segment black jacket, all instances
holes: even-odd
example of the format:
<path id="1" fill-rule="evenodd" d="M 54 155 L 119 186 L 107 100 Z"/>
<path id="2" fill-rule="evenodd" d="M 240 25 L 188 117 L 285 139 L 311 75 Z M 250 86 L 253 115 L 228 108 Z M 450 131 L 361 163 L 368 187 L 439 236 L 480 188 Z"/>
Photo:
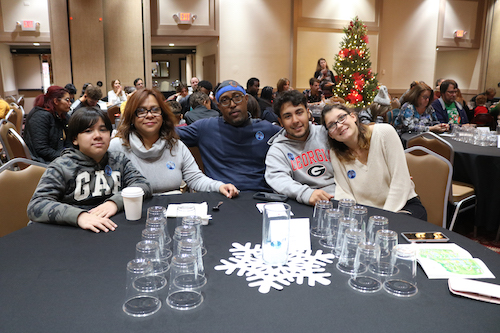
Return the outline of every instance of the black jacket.
<path id="1" fill-rule="evenodd" d="M 64 148 L 71 147 L 71 143 L 67 135 L 67 128 L 69 116 L 63 119 L 56 114 L 52 114 L 43 108 L 39 107 L 35 107 L 30 112 L 27 117 L 23 137 L 29 149 L 33 159 L 45 163 L 49 163 L 59 156 Z"/>

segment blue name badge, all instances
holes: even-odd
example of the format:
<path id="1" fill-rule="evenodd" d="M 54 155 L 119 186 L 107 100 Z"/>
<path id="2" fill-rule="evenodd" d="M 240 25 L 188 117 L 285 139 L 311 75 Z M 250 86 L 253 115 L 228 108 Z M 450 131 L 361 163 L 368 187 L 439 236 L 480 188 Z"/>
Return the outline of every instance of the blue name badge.
<path id="1" fill-rule="evenodd" d="M 354 179 L 356 176 L 356 172 L 353 170 L 349 170 L 348 172 L 347 170 L 347 175 L 349 179 Z"/>

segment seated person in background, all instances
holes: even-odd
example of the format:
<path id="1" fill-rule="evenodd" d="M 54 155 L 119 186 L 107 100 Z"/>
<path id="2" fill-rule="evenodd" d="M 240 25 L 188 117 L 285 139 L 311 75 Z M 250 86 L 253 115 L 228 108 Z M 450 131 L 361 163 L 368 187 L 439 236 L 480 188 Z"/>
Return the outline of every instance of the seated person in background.
<path id="1" fill-rule="evenodd" d="M 136 78 L 133 83 L 134 83 L 134 86 L 136 90 L 138 90 L 144 88 L 144 81 L 140 78 Z"/>
<path id="2" fill-rule="evenodd" d="M 427 214 L 417 195 L 414 190 L 414 184 L 410 177 L 403 148 L 400 140 L 394 128 L 388 124 L 365 125 L 360 123 L 356 115 L 343 105 L 331 106 L 327 105 L 324 109 L 322 115 L 322 122 L 329 133 L 328 141 L 333 155 L 331 159 L 334 171 L 336 184 L 335 193 L 335 200 L 346 198 L 354 199 L 358 204 L 376 207 L 394 212 L 406 212 L 419 219 L 426 220 Z"/>
<path id="3" fill-rule="evenodd" d="M 198 191 L 217 191 L 230 198 L 238 194 L 238 190 L 232 185 L 210 179 L 202 173 L 188 148 L 179 140 L 175 130 L 175 118 L 167 105 L 163 101 L 163 96 L 158 90 L 145 88 L 136 92 L 129 100 L 122 116 L 122 122 L 115 137 L 111 142 L 109 150 L 113 152 L 122 152 L 147 179 L 151 183 L 154 193 L 162 193 L 179 189 L 183 179 L 191 189 Z"/>
<path id="4" fill-rule="evenodd" d="M 272 123 L 278 123 L 278 118 L 273 110 L 273 102 L 274 96 L 273 91 L 273 87 L 269 86 L 265 86 L 262 90 L 260 99 L 258 100 L 261 112 L 260 115 L 260 119 L 266 120 Z"/>
<path id="5" fill-rule="evenodd" d="M 410 83 L 410 88 L 409 88 L 403 93 L 399 99 L 399 101 L 400 105 L 404 105 L 403 104 L 408 101 L 405 98 L 406 96 L 409 92 L 419 81 L 412 81 L 411 85 Z"/>
<path id="6" fill-rule="evenodd" d="M 176 87 L 176 93 L 168 97 L 167 101 L 175 101 L 180 102 L 181 99 L 185 98 L 189 95 L 188 88 L 185 84 L 181 83 Z"/>
<path id="7" fill-rule="evenodd" d="M 445 80 L 441 83 L 440 90 L 441 96 L 430 105 L 435 109 L 437 118 L 440 123 L 467 124 L 469 123 L 469 121 L 465 111 L 460 103 L 456 102 L 458 85 L 454 80 Z"/>
<path id="8" fill-rule="evenodd" d="M 495 102 L 496 89 L 494 88 L 488 88 L 486 91 L 471 98 L 470 103 L 473 108 L 477 105 L 476 100 L 478 96 L 486 96 L 486 101 L 485 106 L 489 107 L 490 106 Z"/>
<path id="9" fill-rule="evenodd" d="M 258 102 L 256 98 L 253 96 L 249 94 L 247 94 L 248 97 L 247 110 L 250 114 L 252 119 L 259 119 L 261 115 L 261 110 Z"/>
<path id="10" fill-rule="evenodd" d="M 391 97 L 388 91 L 386 86 L 382 85 L 379 90 L 373 101 L 368 108 L 361 110 L 358 117 L 361 123 L 366 124 L 373 122 L 381 123 L 384 122 L 385 114 L 392 109 L 391 104 Z"/>
<path id="11" fill-rule="evenodd" d="M 330 154 L 327 142 L 328 133 L 322 126 L 309 123 L 309 114 L 305 95 L 297 91 L 288 91 L 278 97 L 273 106 L 280 123 L 283 128 L 268 141 L 270 147 L 266 157 L 266 165 L 265 178 L 267 182 L 277 193 L 284 194 L 301 203 L 313 205 L 320 200 L 330 200 L 333 196 L 335 189 L 333 168 L 330 161 Z"/>
<path id="12" fill-rule="evenodd" d="M 120 80 L 116 79 L 111 81 L 112 90 L 109 91 L 107 96 L 108 98 L 108 106 L 118 105 L 125 101 L 126 101 L 126 95 L 121 85 Z"/>
<path id="13" fill-rule="evenodd" d="M 75 100 L 75 96 L 77 92 L 76 87 L 71 83 L 67 83 L 64 88 L 69 92 L 71 102 L 72 104 Z"/>
<path id="14" fill-rule="evenodd" d="M 449 129 L 449 125 L 446 123 L 439 123 L 435 112 L 433 108 L 430 104 L 430 101 L 433 100 L 433 90 L 422 81 L 416 84 L 405 97 L 407 101 L 401 108 L 400 112 L 394 122 L 394 125 L 399 133 L 425 131 L 430 131 L 436 133 L 443 133 Z"/>
<path id="15" fill-rule="evenodd" d="M 71 106 L 69 114 L 70 115 L 77 110 L 82 107 L 96 107 L 100 109 L 100 105 L 99 107 L 98 102 L 102 97 L 102 92 L 100 88 L 89 85 L 86 90 L 83 96 L 76 100 Z"/>
<path id="16" fill-rule="evenodd" d="M 440 86 L 443 81 L 445 81 L 445 79 L 444 78 L 440 78 L 436 80 L 436 85 L 434 89 L 434 99 L 431 103 L 440 98 L 441 97 Z"/>
<path id="17" fill-rule="evenodd" d="M 1 97 L 0 100 L 0 119 L 4 119 L 8 113 L 10 109 L 9 103 L 8 103 L 4 100 Z"/>
<path id="18" fill-rule="evenodd" d="M 199 79 L 196 77 L 192 77 L 190 81 L 191 84 L 192 85 L 188 87 L 189 94 L 192 94 L 197 88 L 199 83 Z"/>
<path id="19" fill-rule="evenodd" d="M 105 113 L 98 109 L 90 108 L 80 108 L 71 118 L 68 128 L 68 135 L 75 148 L 71 148 L 64 151 L 61 156 L 49 164 L 38 185 L 28 206 L 27 212 L 30 219 L 35 222 L 41 222 L 73 225 L 96 232 L 114 230 L 118 226 L 109 218 L 124 208 L 120 191 L 125 187 L 134 186 L 140 187 L 144 190 L 146 198 L 151 196 L 151 188 L 148 182 L 125 156 L 120 153 L 107 152 L 112 128 L 110 121 Z"/>
<path id="20" fill-rule="evenodd" d="M 209 81 L 203 80 L 198 82 L 196 87 L 193 92 L 199 91 L 204 93 L 210 97 L 212 93 L 213 86 L 212 85 Z M 190 101 L 191 95 L 189 95 L 179 101 L 182 107 L 182 113 L 184 114 L 190 110 Z M 219 111 L 219 110 L 215 102 L 211 99 L 211 110 L 214 110 Z"/>
<path id="21" fill-rule="evenodd" d="M 202 119 L 188 126 L 175 128 L 181 139 L 186 145 L 199 147 L 204 166 L 205 172 L 211 178 L 235 185 L 239 190 L 248 191 L 271 191 L 264 178 L 265 164 L 265 157 L 269 147 L 267 142 L 275 133 L 279 131 L 280 127 L 259 119 L 251 119 L 247 111 L 247 105 L 248 99 L 245 89 L 235 81 L 227 80 L 221 83 L 215 95 L 222 117 Z"/>
<path id="22" fill-rule="evenodd" d="M 192 93 L 189 98 L 191 109 L 192 110 L 185 113 L 184 118 L 187 124 L 188 125 L 200 119 L 220 116 L 219 112 L 215 110 L 211 110 L 211 101 L 208 95 L 200 91 Z"/>
<path id="23" fill-rule="evenodd" d="M 310 89 L 303 90 L 303 94 L 306 96 L 308 105 L 309 104 L 316 103 L 319 103 L 323 101 L 324 97 L 321 90 L 320 89 L 320 82 L 318 79 L 312 78 L 309 81 Z"/>
<path id="24" fill-rule="evenodd" d="M 274 95 L 274 97 L 276 97 L 280 94 L 286 91 L 292 90 L 292 88 L 290 86 L 290 80 L 289 80 L 286 78 L 280 78 L 277 83 L 277 90 Z"/>
<path id="25" fill-rule="evenodd" d="M 71 142 L 68 138 L 66 131 L 69 117 L 67 114 L 69 112 L 71 104 L 69 94 L 66 89 L 58 86 L 50 86 L 45 95 L 39 95 L 35 100 L 35 106 L 29 113 L 26 118 L 25 129 L 23 135 L 24 140 L 34 160 L 44 163 L 49 163 L 59 156 L 64 148 L 71 146 Z"/>
<path id="26" fill-rule="evenodd" d="M 121 103 L 120 108 L 120 114 L 123 114 L 124 110 L 125 110 L 126 104 L 131 95 L 135 93 L 137 90 L 135 87 L 131 86 L 125 86 L 124 89 L 124 91 L 126 95 L 127 100 Z"/>
<path id="27" fill-rule="evenodd" d="M 478 95 L 475 101 L 476 105 L 476 106 L 473 111 L 475 116 L 479 114 L 483 114 L 488 113 L 488 109 L 485 105 L 487 101 L 487 97 L 484 95 Z"/>
<path id="28" fill-rule="evenodd" d="M 187 125 L 185 119 L 184 121 L 183 116 L 181 112 L 182 108 L 180 104 L 176 101 L 167 101 L 166 103 L 170 108 L 175 117 L 176 122 L 175 125 L 176 126 L 185 126 Z"/>
<path id="29" fill-rule="evenodd" d="M 247 90 L 246 88 L 247 94 L 252 96 L 256 99 L 258 99 L 258 95 L 260 84 L 260 82 L 258 78 L 252 77 L 247 82 Z"/>

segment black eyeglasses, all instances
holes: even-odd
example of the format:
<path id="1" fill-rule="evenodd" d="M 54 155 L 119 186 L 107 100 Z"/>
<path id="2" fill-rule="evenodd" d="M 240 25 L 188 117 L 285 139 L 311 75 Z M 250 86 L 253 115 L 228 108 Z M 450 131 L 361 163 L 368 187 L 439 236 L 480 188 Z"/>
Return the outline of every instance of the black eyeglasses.
<path id="1" fill-rule="evenodd" d="M 135 113 L 138 118 L 142 118 L 146 117 L 148 113 L 152 113 L 150 114 L 154 117 L 161 116 L 162 114 L 162 112 L 161 108 L 156 106 L 157 107 L 152 107 L 151 109 L 141 108 L 136 109 Z"/>
<path id="2" fill-rule="evenodd" d="M 230 104 L 232 100 L 235 104 L 239 104 L 242 102 L 244 95 L 240 94 L 236 94 L 231 97 L 226 96 L 219 99 L 219 103 L 223 106 L 226 107 L 230 105 Z"/>
<path id="3" fill-rule="evenodd" d="M 337 127 L 338 124 L 342 124 L 346 121 L 348 114 L 349 113 L 345 113 L 340 116 L 339 117 L 336 122 L 334 122 L 327 126 L 328 131 L 331 132 L 335 131 Z"/>

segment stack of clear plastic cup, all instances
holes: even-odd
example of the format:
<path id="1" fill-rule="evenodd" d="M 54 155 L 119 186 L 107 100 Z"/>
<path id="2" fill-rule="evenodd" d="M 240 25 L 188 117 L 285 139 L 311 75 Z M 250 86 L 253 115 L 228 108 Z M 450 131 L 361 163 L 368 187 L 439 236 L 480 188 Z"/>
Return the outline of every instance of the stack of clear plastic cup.
<path id="1" fill-rule="evenodd" d="M 160 260 L 163 266 L 168 270 L 169 265 L 169 261 L 172 255 L 172 251 L 169 249 L 164 247 L 164 232 L 160 229 L 147 228 L 142 231 L 142 240 L 148 240 L 157 241 L 159 245 Z"/>
<path id="2" fill-rule="evenodd" d="M 201 217 L 197 216 L 187 216 L 182 219 L 182 224 L 192 226 L 196 229 L 196 233 L 195 237 L 200 240 L 202 255 L 206 255 L 207 251 L 206 247 L 203 240 L 203 234 L 202 221 Z"/>
<path id="3" fill-rule="evenodd" d="M 325 237 L 326 211 L 333 208 L 333 203 L 328 200 L 321 200 L 316 202 L 313 215 L 313 218 L 310 231 L 311 235 L 318 237 Z"/>
<path id="4" fill-rule="evenodd" d="M 153 267 L 153 273 L 155 277 L 155 282 L 158 290 L 160 290 L 166 286 L 167 282 L 166 275 L 168 271 L 169 267 L 168 262 L 162 262 L 160 259 L 160 250 L 158 241 L 148 240 L 144 240 L 136 243 L 136 258 L 148 260 L 152 263 Z"/>
<path id="5" fill-rule="evenodd" d="M 406 245 L 397 245 L 393 250 L 391 258 L 391 266 L 390 270 L 392 274 L 386 277 L 382 287 L 390 294 L 400 297 L 409 297 L 414 296 L 418 292 L 416 276 L 417 272 L 417 267 L 416 252 L 414 247 Z"/>
<path id="6" fill-rule="evenodd" d="M 360 229 L 349 229 L 345 232 L 345 236 L 341 253 L 338 262 L 336 266 L 338 270 L 344 273 L 350 274 L 354 273 L 354 263 L 359 243 L 365 241 L 365 233 Z"/>
<path id="7" fill-rule="evenodd" d="M 379 276 L 368 268 L 378 266 L 380 251 L 378 245 L 368 242 L 363 241 L 358 244 L 357 250 L 354 262 L 354 267 L 352 275 L 348 283 L 350 287 L 357 291 L 365 293 L 371 293 L 379 291 L 382 287 L 380 276 Z"/>
<path id="8" fill-rule="evenodd" d="M 197 265 L 197 273 L 196 280 L 194 283 L 197 288 L 201 288 L 206 284 L 207 280 L 205 275 L 204 268 L 203 260 L 201 252 L 201 245 L 198 239 L 183 239 L 178 244 L 178 248 L 177 253 L 182 256 L 183 255 L 191 255 L 195 257 Z"/>
<path id="9" fill-rule="evenodd" d="M 338 259 L 340 256 L 342 251 L 343 245 L 345 238 L 345 234 L 347 230 L 352 229 L 357 229 L 358 221 L 354 219 L 349 217 L 344 216 L 339 219 L 338 223 L 337 232 L 336 244 L 334 250 L 333 248 L 333 253 Z"/>
<path id="10" fill-rule="evenodd" d="M 158 291 L 151 261 L 144 259 L 135 259 L 127 263 L 127 271 L 126 294 L 125 301 L 122 308 L 125 313 L 131 316 L 138 317 L 143 317 L 151 315 L 157 312 L 161 307 L 161 302 L 158 296 Z"/>
<path id="11" fill-rule="evenodd" d="M 192 226 L 186 225 L 181 225 L 177 227 L 176 227 L 174 232 L 173 241 L 173 254 L 174 256 L 178 254 L 178 245 L 181 240 L 188 239 L 196 239 L 196 228 Z"/>
<path id="12" fill-rule="evenodd" d="M 382 216 L 371 216 L 368 221 L 368 226 L 366 232 L 367 240 L 368 240 L 373 243 L 375 240 L 376 234 L 378 230 L 387 230 L 389 222 L 387 218 Z"/>
<path id="13" fill-rule="evenodd" d="M 172 308 L 180 310 L 187 310 L 195 308 L 203 302 L 203 297 L 200 289 L 196 285 L 198 271 L 195 257 L 191 255 L 174 255 L 171 260 L 170 279 L 168 294 L 165 302 Z"/>
<path id="14" fill-rule="evenodd" d="M 181 204 L 177 207 L 177 223 L 176 227 L 182 225 L 182 221 L 184 217 L 189 216 L 196 216 L 196 207 L 194 204 L 185 203 Z"/>
<path id="15" fill-rule="evenodd" d="M 339 219 L 343 217 L 343 213 L 338 209 L 330 209 L 326 211 L 325 235 L 325 237 L 320 239 L 319 243 L 323 246 L 330 249 L 334 249 L 336 245 L 338 226 Z"/>

